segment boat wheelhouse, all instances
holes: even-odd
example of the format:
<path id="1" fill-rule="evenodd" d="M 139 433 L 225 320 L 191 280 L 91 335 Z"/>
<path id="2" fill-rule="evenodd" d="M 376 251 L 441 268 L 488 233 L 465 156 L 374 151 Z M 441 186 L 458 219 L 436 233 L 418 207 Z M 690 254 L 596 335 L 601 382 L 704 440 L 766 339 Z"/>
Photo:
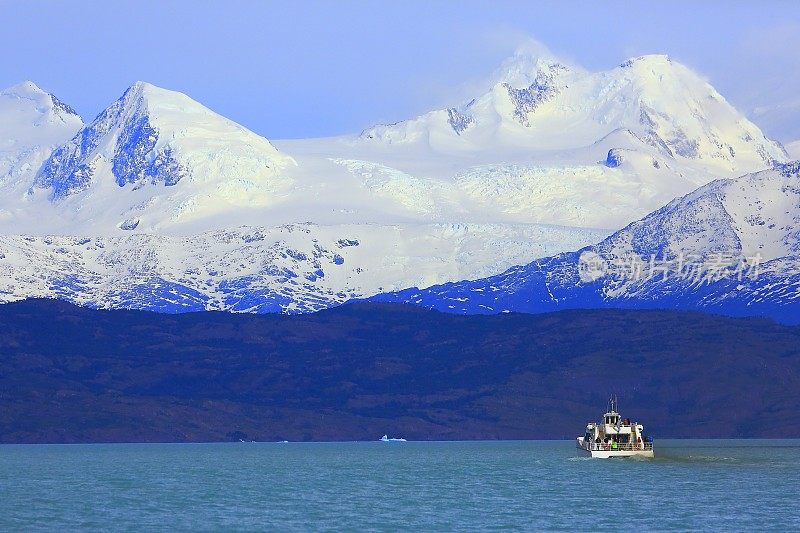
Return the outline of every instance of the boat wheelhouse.
<path id="1" fill-rule="evenodd" d="M 599 423 L 589 423 L 583 436 L 579 436 L 576 443 L 578 448 L 592 457 L 605 458 L 638 456 L 652 458 L 654 455 L 652 439 L 644 435 L 642 425 L 637 423 L 631 423 L 630 419 L 620 417 L 616 397 L 612 397 L 609 403 L 609 408 Z"/>

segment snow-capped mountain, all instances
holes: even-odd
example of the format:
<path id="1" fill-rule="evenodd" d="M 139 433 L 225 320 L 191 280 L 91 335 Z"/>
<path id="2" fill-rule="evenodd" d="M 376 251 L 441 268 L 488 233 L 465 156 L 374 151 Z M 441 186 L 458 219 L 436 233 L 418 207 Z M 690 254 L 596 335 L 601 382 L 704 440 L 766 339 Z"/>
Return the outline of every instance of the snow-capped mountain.
<path id="1" fill-rule="evenodd" d="M 217 114 L 185 95 L 138 81 L 88 125 L 45 92 L 37 113 L 62 117 L 63 128 L 26 145 L 48 148 L 24 166 L 19 157 L 1 179 L 16 185 L 0 196 L 0 268 L 6 281 L 0 292 L 2 302 L 33 296 L 54 296 L 97 307 L 131 307 L 171 311 L 209 309 L 270 312 L 310 311 L 382 292 L 494 275 L 512 266 L 595 243 L 612 231 L 632 221 L 709 181 L 763 168 L 787 160 L 782 146 L 769 140 L 698 76 L 664 56 L 645 56 L 598 74 L 548 58 L 522 54 L 510 59 L 492 79 L 487 92 L 462 106 L 433 112 L 407 122 L 337 138 L 270 141 Z M 11 111 L 0 107 L 0 120 Z"/>
<path id="2" fill-rule="evenodd" d="M 456 313 L 539 312 L 570 308 L 621 307 L 699 309 L 735 315 L 763 315 L 787 322 L 800 322 L 800 161 L 730 180 L 714 181 L 631 224 L 595 245 L 512 268 L 502 274 L 483 279 L 439 285 L 423 290 L 413 289 L 377 296 L 375 300 L 407 302 Z"/>
<path id="3" fill-rule="evenodd" d="M 0 300 L 8 301 L 31 296 L 59 297 L 87 305 L 129 307 L 171 311 L 205 309 L 280 311 L 313 310 L 377 292 L 491 274 L 514 264 L 578 246 L 604 235 L 605 231 L 511 222 L 464 223 L 438 204 L 431 213 L 420 212 L 418 203 L 425 200 L 388 181 L 357 179 L 344 164 L 322 156 L 300 168 L 292 158 L 275 149 L 269 141 L 208 110 L 185 95 L 137 82 L 89 124 L 55 149 L 30 176 L 18 198 L 0 198 L 8 216 L 0 217 L 6 238 L 0 248 L 0 266 L 7 281 Z M 339 250 L 339 242 L 360 242 L 334 254 L 324 250 Z M 332 271 L 321 270 L 326 263 L 336 266 Z"/>
<path id="4" fill-rule="evenodd" d="M 268 205 L 291 185 L 291 180 L 280 173 L 293 163 L 290 157 L 283 155 L 265 139 L 202 106 L 182 93 L 166 90 L 138 81 L 93 121 L 76 134 L 70 141 L 57 148 L 44 163 L 33 180 L 33 194 L 42 194 L 42 188 L 52 203 L 62 204 L 96 223 L 99 217 L 117 217 L 117 227 L 133 230 L 143 218 L 153 229 L 166 220 L 174 221 L 192 217 L 196 211 L 203 211 L 205 216 L 224 207 Z"/>
<path id="5" fill-rule="evenodd" d="M 763 168 L 776 160 L 783 161 L 787 156 L 779 144 L 766 138 L 758 128 L 737 111 L 709 84 L 688 68 L 663 55 L 651 55 L 634 58 L 608 71 L 591 73 L 553 58 L 533 58 L 523 54 L 510 59 L 501 69 L 489 91 L 461 106 L 435 111 L 405 122 L 368 129 L 360 135 L 365 141 L 389 144 L 408 144 L 421 143 L 445 150 L 495 149 L 499 146 L 518 147 L 537 152 L 562 152 L 584 147 L 603 153 L 615 148 L 635 150 L 704 169 L 708 172 L 741 174 Z"/>
<path id="6" fill-rule="evenodd" d="M 576 227 L 617 228 L 718 177 L 733 177 L 786 160 L 786 153 L 737 112 L 712 87 L 688 69 L 664 56 L 643 56 L 606 72 L 592 73 L 551 58 L 521 53 L 507 61 L 491 79 L 489 90 L 462 107 L 437 111 L 393 126 L 373 128 L 358 136 L 271 142 L 218 115 L 182 94 L 138 82 L 67 142 L 55 149 L 33 178 L 25 201 L 3 206 L 11 215 L 0 221 L 0 230 L 30 233 L 117 234 L 126 231 L 188 234 L 250 224 L 273 225 L 310 221 L 319 224 L 473 223 L 546 224 Z"/>
<path id="7" fill-rule="evenodd" d="M 506 221 L 617 228 L 716 178 L 737 176 L 770 167 L 774 161 L 785 162 L 789 159 L 781 144 L 772 141 L 725 100 L 715 89 L 693 71 L 665 56 L 642 56 L 607 71 L 593 73 L 550 57 L 520 53 L 507 61 L 490 79 L 487 91 L 460 106 L 437 110 L 400 123 L 369 128 L 356 137 L 276 142 L 277 146 L 296 157 L 301 166 L 317 161 L 321 153 L 348 170 L 365 188 L 430 220 Z"/>
<path id="8" fill-rule="evenodd" d="M 14 186 L 23 183 L 23 188 L 28 185 L 32 176 L 55 147 L 71 138 L 83 125 L 82 119 L 72 108 L 62 102 L 54 95 L 44 91 L 32 82 L 26 81 L 0 91 L 0 186 L 6 195 L 16 196 Z"/>

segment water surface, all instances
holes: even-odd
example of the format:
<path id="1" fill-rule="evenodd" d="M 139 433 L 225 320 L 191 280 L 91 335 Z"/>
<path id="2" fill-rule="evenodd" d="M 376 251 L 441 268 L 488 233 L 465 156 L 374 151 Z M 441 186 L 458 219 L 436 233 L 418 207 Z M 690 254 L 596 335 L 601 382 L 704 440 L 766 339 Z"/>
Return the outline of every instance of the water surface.
<path id="1" fill-rule="evenodd" d="M 108 444 L 90 445 L 0 445 L 0 530 L 71 529 L 287 530 L 398 529 L 452 530 L 505 528 L 562 530 L 615 529 L 658 530 L 776 528 L 800 529 L 800 440 L 744 441 L 661 441 L 656 441 L 656 460 L 590 459 L 579 455 L 572 442 L 554 441 L 358 443 Z"/>

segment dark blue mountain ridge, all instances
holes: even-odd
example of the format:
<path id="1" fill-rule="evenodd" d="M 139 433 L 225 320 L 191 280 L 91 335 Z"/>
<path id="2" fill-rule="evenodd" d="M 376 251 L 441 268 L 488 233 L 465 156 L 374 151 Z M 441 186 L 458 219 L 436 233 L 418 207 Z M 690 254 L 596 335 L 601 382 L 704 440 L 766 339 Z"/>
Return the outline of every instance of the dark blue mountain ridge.
<path id="1" fill-rule="evenodd" d="M 644 422 L 647 433 L 658 438 L 796 438 L 800 433 L 800 328 L 758 318 L 732 318 L 687 311 L 573 310 L 545 314 L 455 315 L 404 305 L 361 303 L 300 315 L 205 312 L 168 315 L 132 310 L 93 310 L 54 300 L 29 300 L 0 305 L 0 442 L 128 442 L 250 440 L 374 440 L 387 432 L 414 440 L 572 438 L 601 413 L 609 394 L 618 392 L 625 414 Z"/>
<path id="2" fill-rule="evenodd" d="M 670 309 L 697 310 L 733 316 L 765 316 L 784 323 L 800 323 L 800 162 L 796 161 L 731 180 L 714 181 L 634 222 L 595 245 L 512 268 L 501 274 L 483 279 L 450 283 L 421 289 L 415 288 L 374 296 L 372 301 L 409 303 L 451 313 L 488 314 L 507 312 L 541 313 L 563 309 L 609 308 Z"/>

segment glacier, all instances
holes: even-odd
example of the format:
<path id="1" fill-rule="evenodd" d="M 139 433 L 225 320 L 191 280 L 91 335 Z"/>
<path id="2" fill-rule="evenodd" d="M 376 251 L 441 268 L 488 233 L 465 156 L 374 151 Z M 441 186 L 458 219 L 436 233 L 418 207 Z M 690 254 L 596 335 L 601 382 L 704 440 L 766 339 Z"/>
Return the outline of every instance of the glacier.
<path id="1" fill-rule="evenodd" d="M 293 313 L 314 311 L 355 299 L 414 285 L 431 285 L 451 280 L 485 276 L 517 264 L 599 236 L 599 232 L 541 225 L 461 224 L 336 225 L 323 226 L 307 223 L 268 227 L 243 226 L 188 236 L 173 236 L 133 233 L 120 236 L 0 236 L 0 303 L 34 297 L 55 298 L 94 308 L 130 308 L 172 313 L 196 311 L 270 312 Z"/>

